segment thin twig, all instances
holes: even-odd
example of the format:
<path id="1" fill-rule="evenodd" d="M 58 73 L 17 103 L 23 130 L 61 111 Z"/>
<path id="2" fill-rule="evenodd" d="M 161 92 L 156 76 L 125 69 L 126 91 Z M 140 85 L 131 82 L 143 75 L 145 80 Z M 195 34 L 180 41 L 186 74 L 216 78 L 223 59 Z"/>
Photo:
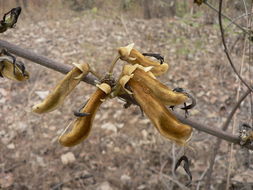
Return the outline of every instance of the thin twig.
<path id="1" fill-rule="evenodd" d="M 51 69 L 58 71 L 64 74 L 68 73 L 71 69 L 71 66 L 70 66 L 53 61 L 44 56 L 38 55 L 28 50 L 26 50 L 15 45 L 14 45 L 2 40 L 0 40 L 0 48 L 5 48 L 12 53 L 29 60 Z M 232 143 L 239 144 L 240 144 L 240 140 L 237 136 L 231 135 L 221 130 L 217 127 L 213 126 L 206 126 L 194 121 L 185 118 L 185 117 L 178 114 L 175 114 L 178 119 L 183 123 L 187 124 L 200 131 L 202 131 L 211 135 L 222 139 Z M 124 94 L 120 96 L 120 97 L 136 105 L 138 103 L 133 99 L 128 95 Z M 89 83 L 87 84 L 95 85 L 95 79 L 89 76 L 87 76 L 84 80 L 84 82 Z M 253 150 L 253 146 L 251 145 L 246 145 L 245 147 Z M 247 91 L 247 96 L 250 92 Z"/>
<path id="2" fill-rule="evenodd" d="M 198 178 L 198 183 L 196 189 L 197 190 L 199 190 L 201 185 L 201 182 L 204 178 L 208 170 L 208 166 L 201 175 L 199 179 Z"/>
<path id="3" fill-rule="evenodd" d="M 231 21 L 224 29 L 225 30 L 233 24 L 235 23 L 235 21 L 245 16 L 248 16 L 253 14 L 251 13 L 246 13 L 237 17 L 232 20 Z"/>
<path id="4" fill-rule="evenodd" d="M 250 81 L 249 81 L 252 86 L 253 84 L 253 82 L 251 70 L 250 67 L 251 69 L 251 64 L 253 60 L 252 57 L 253 57 L 252 54 L 252 41 L 249 41 L 249 54 L 248 69 L 248 73 Z M 250 120 L 251 126 L 253 126 L 253 94 L 252 92 L 249 98 L 250 106 L 250 112 L 251 112 L 250 116 Z M 248 20 L 249 24 L 248 25 L 251 31 L 252 31 L 252 24 L 253 22 L 252 17 L 249 17 Z M 250 10 L 252 14 L 253 11 L 253 3 L 251 0 L 251 5 Z M 244 0 L 243 2 L 245 3 Z"/>
<path id="5" fill-rule="evenodd" d="M 220 137 L 213 146 L 212 154 L 211 155 L 209 161 L 210 164 L 209 167 L 207 174 L 206 183 L 205 189 L 210 189 L 211 177 L 212 176 L 213 168 L 216 156 L 220 147 L 220 145 L 222 140 Z M 240 98 L 236 104 L 233 108 L 223 125 L 222 128 L 223 131 L 226 131 L 235 113 L 240 106 L 242 102 L 242 101 L 252 92 L 248 89 Z"/>
<path id="6" fill-rule="evenodd" d="M 207 174 L 206 184 L 205 189 L 209 189 L 210 187 L 211 178 L 213 170 L 213 168 L 216 156 L 220 147 L 221 141 L 221 139 L 218 139 L 213 147 L 213 154 L 211 154 L 210 161 L 209 160 L 210 164 Z M 249 88 L 241 97 L 237 102 L 233 109 L 232 110 L 227 118 L 226 122 L 223 124 L 222 129 L 222 130 L 226 131 L 231 121 L 237 110 L 242 102 L 251 92 L 251 91 Z"/>
<path id="7" fill-rule="evenodd" d="M 179 186 L 181 188 L 179 189 L 186 190 L 191 190 L 189 188 L 184 185 L 176 179 L 174 179 L 174 178 L 170 176 L 155 170 L 151 168 L 147 169 L 150 170 L 150 171 L 155 173 L 158 174 L 160 179 L 161 179 L 161 177 L 165 178 L 173 182 Z"/>
<path id="8" fill-rule="evenodd" d="M 244 80 L 241 76 L 236 69 L 232 60 L 228 52 L 228 50 L 225 40 L 224 31 L 222 21 L 222 13 L 221 15 L 222 9 L 222 0 L 220 0 L 219 3 L 219 13 L 218 17 L 220 29 L 222 41 L 224 47 L 224 51 L 231 66 L 233 70 L 238 77 L 245 86 L 253 92 L 253 90 Z"/>
<path id="9" fill-rule="evenodd" d="M 131 41 L 132 43 L 133 40 L 131 34 L 128 29 L 126 25 L 125 21 L 122 14 L 121 15 L 121 16 L 117 18 L 121 21 L 121 22 L 128 37 Z"/>
<path id="10" fill-rule="evenodd" d="M 230 178 L 232 170 L 233 165 L 233 161 L 232 160 L 234 155 L 233 152 L 234 147 L 233 145 L 235 144 L 230 144 L 229 147 L 230 147 L 229 150 L 229 158 L 228 167 L 226 183 L 226 190 L 228 190 L 230 185 Z M 245 38 L 244 41 L 243 53 L 241 62 L 240 71 L 240 75 L 242 75 L 242 73 L 245 57 L 245 48 L 246 46 L 247 38 Z M 235 133 L 235 129 L 236 125 L 237 114 L 235 113 L 233 118 L 232 133 L 233 134 Z M 236 101 L 240 100 L 239 99 L 240 92 L 241 88 L 241 84 L 240 82 L 242 81 L 238 81 L 239 83 L 236 96 Z"/>
<path id="11" fill-rule="evenodd" d="M 238 24 L 232 19 L 226 15 L 222 13 L 221 14 L 221 15 L 232 23 L 239 28 L 245 33 L 249 33 L 247 30 Z M 210 8 L 216 12 L 219 13 L 219 10 L 218 10 L 213 6 L 210 4 L 209 4 L 207 0 L 205 0 L 204 3 Z"/>

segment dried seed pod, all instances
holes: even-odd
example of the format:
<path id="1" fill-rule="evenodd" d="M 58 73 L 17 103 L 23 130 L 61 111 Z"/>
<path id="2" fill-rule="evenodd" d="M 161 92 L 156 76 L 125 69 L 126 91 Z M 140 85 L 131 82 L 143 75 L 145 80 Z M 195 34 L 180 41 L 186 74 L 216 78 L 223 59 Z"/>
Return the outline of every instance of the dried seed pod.
<path id="1" fill-rule="evenodd" d="M 5 31 L 9 28 L 13 28 L 14 26 L 17 22 L 19 16 L 21 12 L 21 7 L 17 7 L 12 9 L 3 16 L 3 20 L 0 21 L 0 33 L 6 32 Z"/>
<path id="2" fill-rule="evenodd" d="M 65 99 L 73 90 L 88 73 L 89 71 L 89 65 L 85 63 L 81 64 L 75 64 L 74 62 L 74 68 L 68 73 L 65 76 L 57 85 L 54 89 L 46 98 L 43 102 L 33 106 L 33 112 L 39 113 L 39 114 L 43 113 L 50 112 L 56 109 L 61 105 L 62 105 Z"/>
<path id="3" fill-rule="evenodd" d="M 165 63 L 161 64 L 155 61 L 153 61 L 147 57 L 146 57 L 141 53 L 137 50 L 133 48 L 134 44 L 134 43 L 131 44 L 125 47 L 120 47 L 118 50 L 119 56 L 120 54 L 120 59 L 121 59 L 131 64 L 137 64 L 141 65 L 145 67 L 153 66 L 151 70 L 152 73 L 156 76 L 158 76 L 165 73 L 169 69 L 169 65 Z"/>
<path id="4" fill-rule="evenodd" d="M 11 57 L 7 56 L 1 56 L 0 59 L 0 73 L 2 77 L 5 77 L 12 80 L 19 81 L 23 81 L 29 79 L 29 74 L 24 68 L 23 64 L 20 62 L 13 63 L 13 59 Z M 15 74 L 14 72 L 15 69 Z"/>
<path id="5" fill-rule="evenodd" d="M 127 83 L 130 87 L 133 93 L 133 95 L 136 101 L 137 101 L 141 108 L 147 116 L 152 122 L 160 133 L 165 137 L 172 140 L 181 145 L 185 145 L 191 136 L 192 132 L 192 128 L 189 126 L 181 123 L 163 104 L 153 93 L 151 89 L 149 88 L 144 84 L 137 81 L 132 78 Z M 124 82 L 120 80 L 120 83 Z"/>
<path id="6" fill-rule="evenodd" d="M 131 75 L 133 79 L 141 83 L 146 85 L 152 92 L 162 103 L 166 105 L 173 106 L 181 104 L 187 101 L 188 97 L 185 94 L 177 92 L 174 91 L 154 78 L 147 68 L 139 66 L 133 65 L 125 65 L 123 69 L 123 75 Z"/>
<path id="7" fill-rule="evenodd" d="M 194 4 L 195 3 L 199 6 L 204 2 L 206 1 L 200 0 L 194 0 Z"/>
<path id="8" fill-rule="evenodd" d="M 69 133 L 63 134 L 59 137 L 59 141 L 61 145 L 69 147 L 76 145 L 80 143 L 86 138 L 87 138 L 90 132 L 92 125 L 96 112 L 101 104 L 102 104 L 107 97 L 111 91 L 111 87 L 107 84 L 105 83 L 100 84 L 102 85 L 97 85 L 98 88 L 88 101 L 84 108 L 79 112 L 84 113 L 90 113 L 89 115 L 82 117 L 78 117 L 75 121 L 72 126 L 72 130 Z"/>

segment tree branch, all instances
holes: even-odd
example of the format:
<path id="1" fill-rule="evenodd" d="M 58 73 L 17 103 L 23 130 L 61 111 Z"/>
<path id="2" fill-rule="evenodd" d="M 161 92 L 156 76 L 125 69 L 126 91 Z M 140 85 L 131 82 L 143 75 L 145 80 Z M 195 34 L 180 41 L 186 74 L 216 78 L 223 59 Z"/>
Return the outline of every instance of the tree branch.
<path id="1" fill-rule="evenodd" d="M 6 41 L 2 40 L 0 40 L 0 49 L 2 49 L 3 48 L 8 50 L 9 52 L 26 59 L 43 66 L 48 68 L 59 72 L 64 74 L 68 73 L 71 69 L 72 67 L 69 65 L 59 63 L 48 58 L 44 56 L 40 55 L 37 54 L 31 51 L 29 51 L 23 48 L 21 48 Z M 95 78 L 93 77 L 87 76 L 84 80 L 84 82 L 89 83 L 87 84 L 95 85 Z"/>
<path id="2" fill-rule="evenodd" d="M 28 50 L 26 50 L 15 45 L 14 45 L 2 40 L 0 40 L 0 48 L 4 48 L 8 50 L 10 52 L 16 55 L 24 58 L 29 60 L 33 62 L 62 73 L 65 74 L 71 69 L 71 66 L 70 66 L 53 61 L 44 56 L 38 55 Z M 187 119 L 180 115 L 176 114 L 175 114 L 178 119 L 182 122 L 189 125 L 198 130 L 227 141 L 232 143 L 239 144 L 240 140 L 238 136 L 231 135 L 223 131 L 216 127 L 212 127 L 206 126 L 194 121 Z M 84 81 L 85 82 L 90 84 L 93 85 L 95 84 L 95 80 L 93 77 L 87 76 Z M 132 101 L 131 97 L 125 95 L 123 96 L 119 96 L 122 98 L 132 102 Z M 253 145 L 246 145 L 247 148 L 253 150 Z M 134 101 L 133 104 L 137 104 Z"/>

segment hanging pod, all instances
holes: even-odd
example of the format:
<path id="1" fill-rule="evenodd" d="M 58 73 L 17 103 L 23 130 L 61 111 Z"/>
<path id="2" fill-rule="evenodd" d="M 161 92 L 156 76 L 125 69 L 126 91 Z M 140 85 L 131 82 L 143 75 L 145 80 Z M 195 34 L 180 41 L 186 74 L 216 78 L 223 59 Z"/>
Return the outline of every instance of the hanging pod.
<path id="1" fill-rule="evenodd" d="M 81 117 L 79 117 L 75 120 L 73 124 L 72 124 L 64 130 L 63 134 L 59 137 L 59 143 L 64 146 L 70 147 L 76 145 L 80 143 L 86 138 L 87 138 L 90 132 L 92 125 L 96 112 L 100 106 L 111 92 L 111 88 L 108 84 L 104 83 L 101 84 L 96 86 L 98 87 L 94 94 L 92 95 L 84 107 L 80 112 L 83 113 L 89 113 L 89 115 Z M 72 127 L 72 130 L 68 133 L 65 134 L 65 131 L 70 127 Z"/>
<path id="2" fill-rule="evenodd" d="M 123 68 L 123 75 L 133 75 L 132 78 L 142 84 L 145 84 L 152 92 L 164 105 L 173 106 L 185 103 L 188 99 L 187 95 L 186 95 L 182 93 L 176 92 L 166 86 L 156 79 L 150 71 L 153 68 L 147 67 L 143 67 L 139 65 L 135 64 L 137 65 L 125 65 Z"/>
<path id="3" fill-rule="evenodd" d="M 13 58 L 9 56 L 5 55 L 4 56 L 0 56 L 0 76 L 3 77 L 16 81 L 23 81 L 29 79 L 29 73 L 26 71 L 24 66 L 22 62 L 15 61 L 15 65 L 13 62 Z"/>
<path id="4" fill-rule="evenodd" d="M 165 137 L 176 142 L 181 145 L 185 145 L 190 138 L 192 133 L 192 129 L 191 127 L 180 122 L 165 106 L 154 94 L 151 89 L 146 86 L 146 84 L 140 82 L 134 78 L 134 75 L 125 77 L 126 75 L 120 79 L 120 84 L 122 84 L 122 87 L 125 88 L 124 84 L 129 86 L 133 94 L 133 96 L 140 106 L 143 111 L 151 121 L 160 133 Z"/>
<path id="5" fill-rule="evenodd" d="M 166 63 L 161 64 L 146 57 L 141 53 L 137 50 L 132 47 L 134 47 L 134 43 L 132 43 L 127 46 L 118 48 L 118 52 L 120 56 L 120 59 L 125 61 L 131 64 L 137 64 L 141 65 L 145 67 L 153 66 L 151 70 L 152 73 L 156 76 L 158 76 L 164 74 L 169 69 L 169 65 Z"/>
<path id="6" fill-rule="evenodd" d="M 75 67 L 69 72 L 65 75 L 65 76 L 57 85 L 53 90 L 46 98 L 43 102 L 33 106 L 32 110 L 36 113 L 40 113 L 39 114 L 53 111 L 63 104 L 63 103 L 65 99 L 73 90 L 80 82 L 89 72 L 89 65 L 85 63 L 80 64 L 74 63 L 73 63 Z"/>
<path id="7" fill-rule="evenodd" d="M 21 7 L 17 7 L 12 9 L 3 16 L 3 20 L 0 21 L 0 33 L 6 32 L 5 31 L 9 28 L 13 28 L 17 22 L 19 16 L 21 12 Z"/>

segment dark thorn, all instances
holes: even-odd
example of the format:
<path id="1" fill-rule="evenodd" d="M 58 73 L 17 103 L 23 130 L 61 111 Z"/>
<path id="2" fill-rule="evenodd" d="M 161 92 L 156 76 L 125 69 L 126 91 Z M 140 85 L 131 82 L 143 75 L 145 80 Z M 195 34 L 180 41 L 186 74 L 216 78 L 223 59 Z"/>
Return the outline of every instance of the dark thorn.
<path id="1" fill-rule="evenodd" d="M 73 112 L 76 117 L 82 117 L 89 116 L 91 114 L 89 113 L 83 113 L 76 111 Z"/>
<path id="2" fill-rule="evenodd" d="M 127 83 L 125 87 L 128 90 L 133 94 L 133 92 L 131 88 Z M 134 98 L 132 97 L 132 98 Z M 131 95 L 132 96 L 132 95 Z"/>
<path id="3" fill-rule="evenodd" d="M 190 109 L 194 108 L 196 105 L 196 99 L 184 89 L 179 87 L 174 89 L 173 90 L 173 91 L 185 94 L 186 96 L 190 98 L 192 103 L 190 105 L 186 105 L 184 102 L 184 107 L 180 109 L 187 111 L 186 112 Z"/>
<path id="4" fill-rule="evenodd" d="M 88 116 L 91 114 L 89 113 L 81 113 L 81 111 L 86 105 L 88 101 L 88 100 L 84 102 L 84 103 L 78 111 L 74 111 L 74 115 L 77 117 L 83 117 Z"/>
<path id="5" fill-rule="evenodd" d="M 5 65 L 4 64 L 0 64 L 0 77 L 4 78 L 3 77 L 3 76 L 1 72 L 4 70 Z"/>
<path id="6" fill-rule="evenodd" d="M 182 92 L 186 94 L 185 95 L 189 97 L 191 101 L 191 104 L 186 106 L 185 104 L 185 107 L 180 109 L 187 110 L 194 108 L 196 105 L 196 100 L 192 95 L 185 91 L 186 92 Z"/>
<path id="7" fill-rule="evenodd" d="M 183 93 L 186 91 L 182 88 L 178 87 L 176 88 L 174 88 L 173 91 Z"/>
<path id="8" fill-rule="evenodd" d="M 189 186 L 191 184 L 192 180 L 192 175 L 190 171 L 190 166 L 189 168 L 190 164 L 188 159 L 184 154 L 183 156 L 179 158 L 179 159 L 176 163 L 174 170 L 176 172 L 177 169 L 180 165 L 182 161 L 184 161 L 184 165 L 183 167 L 189 178 L 190 179 L 186 186 Z"/>
<path id="9" fill-rule="evenodd" d="M 127 101 L 124 105 L 125 110 L 126 109 L 128 108 L 133 104 L 131 102 Z"/>
<path id="10" fill-rule="evenodd" d="M 21 69 L 22 74 L 24 77 L 28 75 L 25 73 L 25 68 L 24 63 L 20 62 L 16 62 L 17 67 L 19 67 L 20 71 Z"/>
<path id="11" fill-rule="evenodd" d="M 163 64 L 164 60 L 164 57 L 159 54 L 153 53 L 144 53 L 142 55 L 144 56 L 148 56 L 153 57 L 160 61 L 160 64 Z"/>
<path id="12" fill-rule="evenodd" d="M 141 113 L 142 117 L 144 117 L 144 113 L 143 109 L 139 106 Z"/>
<path id="13" fill-rule="evenodd" d="M 249 124 L 245 123 L 244 123 L 240 126 L 242 127 L 252 129 L 252 128 Z"/>

